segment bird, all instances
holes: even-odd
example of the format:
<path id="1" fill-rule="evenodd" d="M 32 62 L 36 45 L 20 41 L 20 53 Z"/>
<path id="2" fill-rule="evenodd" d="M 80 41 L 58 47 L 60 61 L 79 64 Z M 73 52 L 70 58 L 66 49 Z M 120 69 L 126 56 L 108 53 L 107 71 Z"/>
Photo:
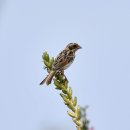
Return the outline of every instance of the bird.
<path id="1" fill-rule="evenodd" d="M 54 75 L 58 72 L 64 72 L 64 70 L 68 68 L 73 62 L 75 58 L 75 52 L 80 49 L 83 48 L 77 43 L 69 43 L 65 48 L 63 51 L 61 51 L 55 59 L 52 65 L 52 69 L 46 77 L 45 80 L 44 78 L 40 84 L 41 85 L 43 85 L 45 82 L 46 84 L 47 85 L 51 84 L 51 82 L 53 78 Z"/>

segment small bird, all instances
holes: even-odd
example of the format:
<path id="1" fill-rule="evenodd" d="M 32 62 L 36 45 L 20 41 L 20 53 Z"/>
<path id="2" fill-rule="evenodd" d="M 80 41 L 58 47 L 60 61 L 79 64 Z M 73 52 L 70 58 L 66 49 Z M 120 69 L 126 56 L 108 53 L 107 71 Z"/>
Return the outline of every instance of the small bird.
<path id="1" fill-rule="evenodd" d="M 53 64 L 52 65 L 52 69 L 47 76 L 40 84 L 41 85 L 43 85 L 45 82 L 47 85 L 51 84 L 51 82 L 53 78 L 54 75 L 58 72 L 64 72 L 64 70 L 68 68 L 73 62 L 75 58 L 75 52 L 79 49 L 81 49 L 81 46 L 76 43 L 69 43 L 63 51 L 62 50 L 60 54 L 59 52 L 59 54 L 55 59 Z"/>

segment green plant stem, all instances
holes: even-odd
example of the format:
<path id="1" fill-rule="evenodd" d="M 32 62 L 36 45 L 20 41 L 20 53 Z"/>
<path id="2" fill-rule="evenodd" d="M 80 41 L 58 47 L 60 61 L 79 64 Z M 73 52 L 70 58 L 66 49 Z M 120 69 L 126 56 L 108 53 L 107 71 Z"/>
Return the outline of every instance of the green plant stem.
<path id="1" fill-rule="evenodd" d="M 74 97 L 73 99 L 72 92 L 72 88 L 70 87 L 68 87 L 68 82 L 65 75 L 60 73 L 56 73 L 54 78 L 53 81 L 54 79 L 54 84 L 56 87 L 56 89 L 61 91 L 60 96 L 61 96 L 63 100 L 65 105 L 71 110 L 66 112 L 69 113 L 67 114 L 71 117 L 72 117 L 73 122 L 76 124 L 77 130 L 84 130 L 82 129 L 83 124 L 81 120 L 81 110 L 79 105 L 77 105 L 77 97 Z M 48 74 L 51 71 L 53 62 L 54 62 L 54 58 L 50 58 L 47 52 L 43 53 L 43 56 L 42 56 L 45 67 L 43 68 L 47 69 Z"/>

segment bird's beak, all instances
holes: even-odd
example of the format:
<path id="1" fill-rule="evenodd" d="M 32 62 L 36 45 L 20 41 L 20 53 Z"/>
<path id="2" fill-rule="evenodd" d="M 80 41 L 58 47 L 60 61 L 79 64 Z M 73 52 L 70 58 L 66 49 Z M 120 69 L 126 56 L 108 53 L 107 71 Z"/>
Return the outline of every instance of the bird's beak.
<path id="1" fill-rule="evenodd" d="M 78 49 L 82 49 L 82 47 L 80 46 L 78 46 Z"/>

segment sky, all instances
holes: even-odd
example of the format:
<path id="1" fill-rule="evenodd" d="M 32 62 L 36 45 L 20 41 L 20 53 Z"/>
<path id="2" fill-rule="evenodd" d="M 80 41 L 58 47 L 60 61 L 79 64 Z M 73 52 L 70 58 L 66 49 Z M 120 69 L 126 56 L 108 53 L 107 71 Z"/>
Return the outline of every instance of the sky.
<path id="1" fill-rule="evenodd" d="M 75 125 L 67 114 L 68 109 L 64 104 L 59 94 L 60 92 L 56 90 L 54 85 L 52 84 L 48 87 L 45 85 L 40 87 L 39 84 L 43 78 L 48 74 L 43 68 L 42 57 L 42 52 L 47 51 L 51 57 L 52 56 L 56 57 L 59 52 L 70 42 L 78 42 L 83 48 L 77 52 L 75 60 L 71 67 L 66 70 L 65 73 L 73 90 L 73 96 L 77 96 L 79 105 L 84 106 L 88 105 L 87 115 L 90 122 L 90 126 L 94 126 L 95 130 L 130 130 L 129 121 L 130 123 L 130 1 L 126 0 L 90 0 L 92 1 L 84 0 L 63 0 L 65 1 L 58 0 L 52 1 L 48 0 L 0 0 L 0 80 L 0 130 L 49 130 L 53 129 L 60 130 L 76 130 Z"/>

